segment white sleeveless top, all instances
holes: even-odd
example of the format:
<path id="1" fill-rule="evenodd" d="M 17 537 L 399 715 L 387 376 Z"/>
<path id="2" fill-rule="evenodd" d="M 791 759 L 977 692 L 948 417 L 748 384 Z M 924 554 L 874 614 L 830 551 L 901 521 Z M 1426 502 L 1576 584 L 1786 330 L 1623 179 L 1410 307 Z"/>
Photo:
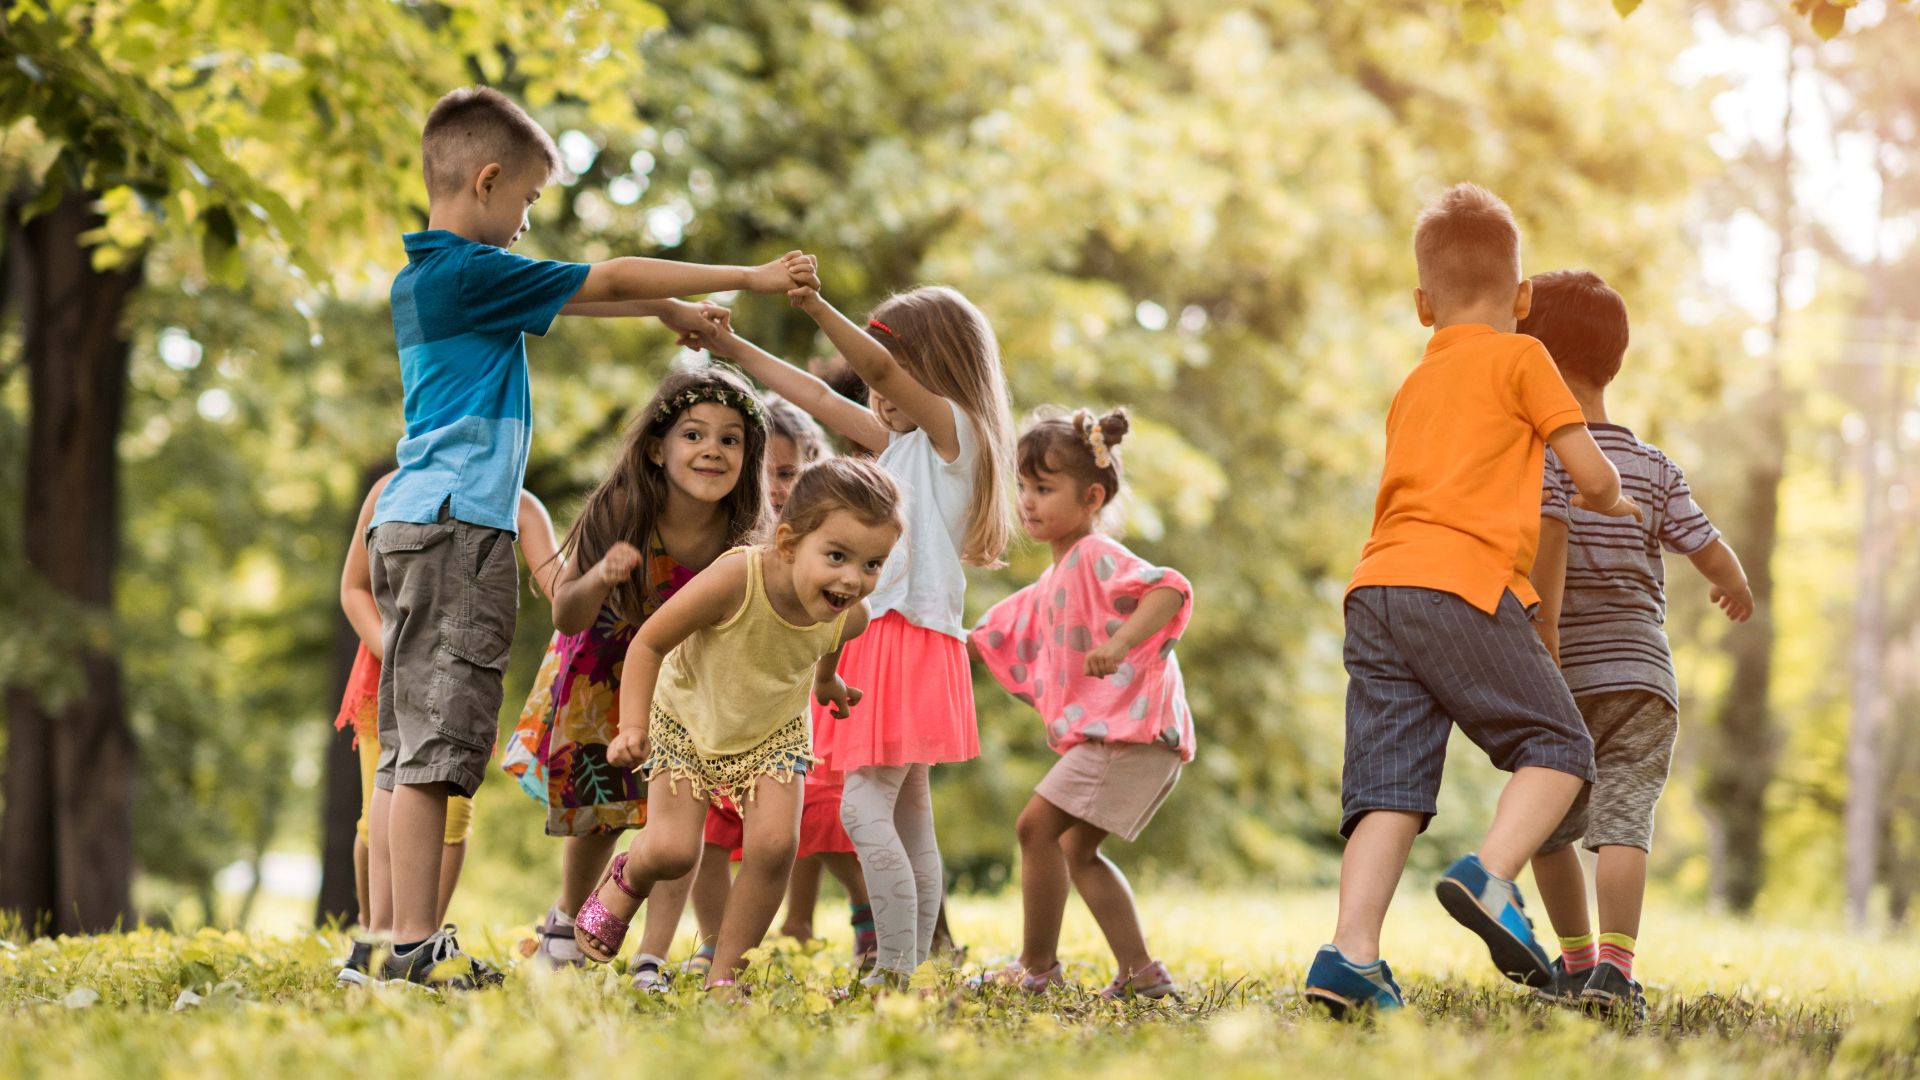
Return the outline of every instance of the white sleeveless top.
<path id="1" fill-rule="evenodd" d="M 961 557 L 967 526 L 967 512 L 973 493 L 974 468 L 980 451 L 970 419 L 951 401 L 959 450 L 952 463 L 942 460 L 924 429 L 894 434 L 876 462 L 902 487 L 907 532 L 887 560 L 874 593 L 867 600 L 873 620 L 895 610 L 914 625 L 965 641 L 964 602 L 966 583 Z"/>

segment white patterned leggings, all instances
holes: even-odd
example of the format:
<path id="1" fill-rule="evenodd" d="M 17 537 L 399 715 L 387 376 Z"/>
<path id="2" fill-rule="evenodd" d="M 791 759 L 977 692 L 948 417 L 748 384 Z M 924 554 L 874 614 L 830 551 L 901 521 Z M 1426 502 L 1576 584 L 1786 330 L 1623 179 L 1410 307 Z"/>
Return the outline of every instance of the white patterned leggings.
<path id="1" fill-rule="evenodd" d="M 862 767 L 847 775 L 841 812 L 842 822 L 856 848 L 869 893 L 877 937 L 878 967 L 906 975 L 928 958 L 942 894 L 943 870 L 934 830 L 927 764 Z"/>

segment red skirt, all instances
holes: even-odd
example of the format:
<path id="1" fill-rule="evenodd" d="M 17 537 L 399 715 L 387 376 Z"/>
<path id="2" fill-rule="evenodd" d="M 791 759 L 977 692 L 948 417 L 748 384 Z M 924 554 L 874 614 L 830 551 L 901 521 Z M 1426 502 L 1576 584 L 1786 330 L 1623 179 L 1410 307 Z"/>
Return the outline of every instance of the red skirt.
<path id="1" fill-rule="evenodd" d="M 819 783 L 808 777 L 806 784 L 796 859 L 824 853 L 852 853 L 855 849 L 839 817 L 843 792 L 840 786 Z M 723 799 L 710 802 L 704 828 L 704 843 L 730 849 L 736 862 L 740 859 L 744 832 L 743 822 L 736 808 L 729 802 Z"/>
<path id="2" fill-rule="evenodd" d="M 862 691 L 862 698 L 845 719 L 834 719 L 826 708 L 814 705 L 814 753 L 825 761 L 809 778 L 843 783 L 845 773 L 870 765 L 938 764 L 973 760 L 980 752 L 969 661 L 962 641 L 912 624 L 897 612 L 887 612 L 844 648 L 837 671 L 847 684 Z"/>

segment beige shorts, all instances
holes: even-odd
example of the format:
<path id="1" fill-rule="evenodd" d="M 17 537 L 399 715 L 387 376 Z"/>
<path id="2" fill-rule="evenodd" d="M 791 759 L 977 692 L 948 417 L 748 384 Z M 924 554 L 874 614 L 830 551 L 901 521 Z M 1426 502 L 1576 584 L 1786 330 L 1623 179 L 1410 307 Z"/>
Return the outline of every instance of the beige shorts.
<path id="1" fill-rule="evenodd" d="M 1134 841 L 1175 786 L 1183 764 L 1177 751 L 1157 744 L 1088 742 L 1069 747 L 1036 787 L 1035 793 L 1063 812 L 1128 841 Z"/>

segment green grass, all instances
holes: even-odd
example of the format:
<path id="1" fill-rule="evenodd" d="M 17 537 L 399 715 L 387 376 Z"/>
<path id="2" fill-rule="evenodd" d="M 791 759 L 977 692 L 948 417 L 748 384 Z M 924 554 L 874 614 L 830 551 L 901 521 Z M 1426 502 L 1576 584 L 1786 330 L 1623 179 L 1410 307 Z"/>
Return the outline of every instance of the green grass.
<path id="1" fill-rule="evenodd" d="M 553 975 L 517 967 L 504 990 L 439 998 L 402 989 L 347 992 L 332 985 L 341 936 L 141 931 L 95 938 L 31 941 L 0 926 L 0 1076 L 447 1075 L 695 1075 L 712 1078 L 806 1071 L 826 1075 L 1022 1075 L 1235 1077 L 1260 1075 L 1505 1077 L 1913 1075 L 1920 1062 L 1920 945 L 1910 940 L 1858 938 L 1816 928 L 1736 922 L 1654 908 L 1643 941 L 1642 977 L 1650 985 L 1651 1021 L 1638 1033 L 1528 1002 L 1491 974 L 1482 949 L 1416 889 L 1400 897 L 1388 927 L 1387 951 L 1409 992 L 1411 1009 L 1373 1024 L 1343 1025 L 1320 1020 L 1296 994 L 1303 964 L 1331 927 L 1332 897 L 1322 894 L 1173 896 L 1164 888 L 1142 900 L 1154 943 L 1191 989 L 1181 1005 L 1102 1003 L 1092 992 L 1112 974 L 1085 911 L 1070 912 L 1066 952 L 1081 989 L 1034 1000 L 1007 990 L 969 993 L 953 968 L 922 971 L 916 992 L 846 999 L 845 928 L 810 948 L 777 942 L 753 974 L 754 997 L 738 1006 L 705 1001 L 690 987 L 657 999 L 634 992 L 612 968 Z M 979 964 L 996 958 L 1018 941 L 1018 900 L 1013 896 L 958 899 L 954 927 Z M 528 929 L 504 924 L 463 934 L 468 950 L 505 963 Z"/>

